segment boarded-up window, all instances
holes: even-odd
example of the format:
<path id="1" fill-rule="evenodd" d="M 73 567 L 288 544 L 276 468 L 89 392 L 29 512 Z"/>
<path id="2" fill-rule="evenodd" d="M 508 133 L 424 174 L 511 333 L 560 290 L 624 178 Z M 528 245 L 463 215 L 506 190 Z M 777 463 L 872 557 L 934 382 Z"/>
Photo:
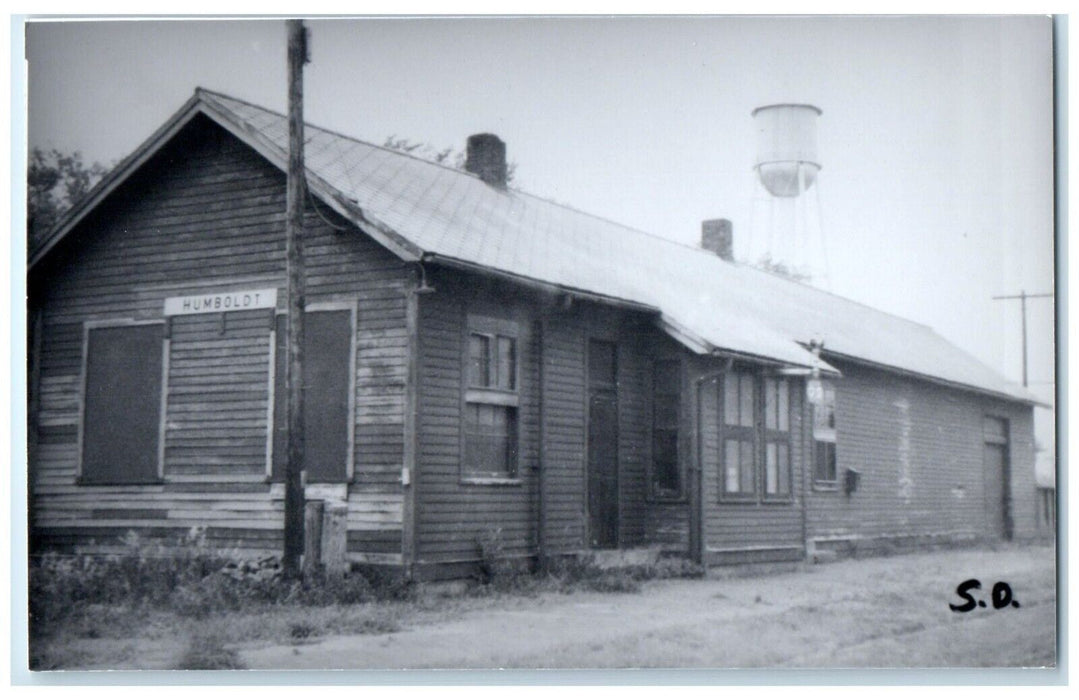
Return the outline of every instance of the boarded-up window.
<path id="1" fill-rule="evenodd" d="M 678 360 L 662 360 L 654 363 L 653 384 L 653 462 L 652 479 L 653 495 L 662 498 L 679 498 L 682 494 L 678 447 L 681 387 L 680 364 Z"/>
<path id="2" fill-rule="evenodd" d="M 352 311 L 345 309 L 306 311 L 304 319 L 304 371 L 305 377 L 303 393 L 304 413 L 304 466 L 307 483 L 347 482 L 350 450 L 350 408 L 352 349 Z M 287 350 L 287 324 L 285 315 L 277 323 L 273 463 L 274 480 L 283 480 L 287 463 L 288 436 L 286 374 Z"/>
<path id="3" fill-rule="evenodd" d="M 82 442 L 81 482 L 92 484 L 148 483 L 159 480 L 163 345 L 163 327 L 160 323 L 89 329 L 87 340 Z"/>
<path id="4" fill-rule="evenodd" d="M 464 401 L 462 476 L 466 478 L 510 478 L 515 476 L 518 454 L 518 333 L 516 324 L 509 321 L 479 317 L 470 317 L 466 348 L 466 387 Z"/>

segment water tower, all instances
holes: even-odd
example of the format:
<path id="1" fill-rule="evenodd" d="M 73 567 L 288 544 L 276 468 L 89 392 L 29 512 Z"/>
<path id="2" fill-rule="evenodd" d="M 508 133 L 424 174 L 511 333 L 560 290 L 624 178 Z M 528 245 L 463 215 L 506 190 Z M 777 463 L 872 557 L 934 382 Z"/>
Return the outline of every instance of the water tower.
<path id="1" fill-rule="evenodd" d="M 817 120 L 823 112 L 817 107 L 807 104 L 782 103 L 759 107 L 752 112 L 757 136 L 757 149 L 754 167 L 757 182 L 752 221 L 750 262 L 757 264 L 764 262 L 797 278 L 827 287 L 827 266 L 821 222 L 818 178 L 821 166 L 817 148 Z"/>

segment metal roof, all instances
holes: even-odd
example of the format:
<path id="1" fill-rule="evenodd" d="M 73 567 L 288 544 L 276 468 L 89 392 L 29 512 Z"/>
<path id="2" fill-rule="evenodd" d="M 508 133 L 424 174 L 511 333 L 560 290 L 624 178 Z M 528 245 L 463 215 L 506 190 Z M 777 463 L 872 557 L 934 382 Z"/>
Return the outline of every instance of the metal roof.
<path id="1" fill-rule="evenodd" d="M 728 351 L 801 367 L 811 367 L 815 358 L 803 347 L 811 341 L 824 341 L 825 353 L 1029 403 L 1037 399 L 934 332 L 931 328 L 754 268 L 722 260 L 713 253 L 658 237 L 517 190 L 492 187 L 470 174 L 310 125 L 305 130 L 305 163 L 312 192 L 404 258 L 456 262 L 653 309 L 659 314 L 661 326 L 696 352 Z M 286 116 L 221 94 L 201 89 L 172 120 L 181 120 L 187 112 L 205 112 L 280 167 L 287 163 L 288 134 Z M 82 216 L 78 211 L 65 219 L 67 230 Z M 54 230 L 54 239 L 67 232 Z"/>

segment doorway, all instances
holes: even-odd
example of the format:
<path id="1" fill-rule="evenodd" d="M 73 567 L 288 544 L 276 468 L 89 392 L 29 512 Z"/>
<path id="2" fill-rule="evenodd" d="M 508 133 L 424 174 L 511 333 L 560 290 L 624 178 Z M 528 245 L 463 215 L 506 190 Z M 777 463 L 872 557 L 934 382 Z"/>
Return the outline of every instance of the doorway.
<path id="1" fill-rule="evenodd" d="M 1011 540 L 1013 533 L 1013 524 L 1011 510 L 1009 448 L 1007 420 L 987 416 L 984 422 L 984 447 L 983 458 L 985 493 L 985 504 L 988 534 L 996 539 Z"/>
<path id="2" fill-rule="evenodd" d="M 590 547 L 603 549 L 616 548 L 618 544 L 619 512 L 618 503 L 618 408 L 617 385 L 617 346 L 610 342 L 590 340 L 588 348 L 588 453 L 587 486 L 588 535 Z"/>

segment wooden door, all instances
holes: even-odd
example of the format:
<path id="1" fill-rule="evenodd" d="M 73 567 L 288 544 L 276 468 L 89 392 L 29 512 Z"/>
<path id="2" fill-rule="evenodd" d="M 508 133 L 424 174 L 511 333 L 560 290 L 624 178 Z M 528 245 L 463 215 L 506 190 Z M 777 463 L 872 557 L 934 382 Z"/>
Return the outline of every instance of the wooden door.
<path id="1" fill-rule="evenodd" d="M 588 526 L 590 546 L 596 548 L 616 548 L 618 544 L 619 511 L 618 504 L 618 424 L 616 362 L 616 348 L 615 344 L 599 341 L 590 341 L 589 348 L 588 450 Z"/>
<path id="2" fill-rule="evenodd" d="M 1008 487 L 1007 444 L 986 443 L 984 447 L 985 505 L 989 535 L 999 539 L 1011 539 L 1010 510 Z"/>
<path id="3" fill-rule="evenodd" d="M 983 421 L 984 446 L 983 455 L 983 472 L 985 487 L 985 504 L 988 534 L 999 539 L 1012 539 L 1012 526 L 1009 451 L 1009 426 L 1005 419 L 988 416 Z"/>

